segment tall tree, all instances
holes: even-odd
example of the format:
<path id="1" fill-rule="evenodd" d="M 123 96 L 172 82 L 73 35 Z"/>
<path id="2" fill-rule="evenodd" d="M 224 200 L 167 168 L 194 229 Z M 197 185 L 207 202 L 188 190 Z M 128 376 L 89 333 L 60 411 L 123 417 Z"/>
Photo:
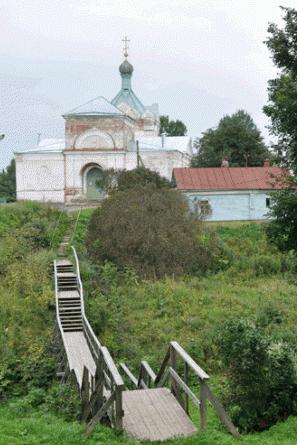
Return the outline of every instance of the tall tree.
<path id="1" fill-rule="evenodd" d="M 269 37 L 265 42 L 271 53 L 274 63 L 280 70 L 278 77 L 268 82 L 268 104 L 264 107 L 264 111 L 271 121 L 270 130 L 271 134 L 278 136 L 277 153 L 282 162 L 297 173 L 297 10 L 290 8 L 280 7 L 284 13 L 283 17 L 285 24 L 282 29 L 275 24 L 270 24 L 268 28 Z"/>
<path id="2" fill-rule="evenodd" d="M 217 127 L 206 130 L 203 134 L 201 138 L 195 140 L 194 145 L 198 151 L 197 155 L 192 158 L 192 167 L 216 167 L 221 166 L 223 159 L 228 159 L 230 166 L 262 166 L 265 158 L 269 158 L 271 155 L 264 143 L 260 131 L 249 114 L 243 110 L 239 110 L 230 116 L 226 115 L 220 120 Z"/>
<path id="3" fill-rule="evenodd" d="M 186 126 L 182 121 L 178 120 L 171 120 L 170 121 L 169 116 L 163 116 L 160 116 L 160 134 L 165 133 L 169 136 L 182 136 L 186 135 L 187 131 L 187 127 Z"/>
<path id="4" fill-rule="evenodd" d="M 268 30 L 269 36 L 265 43 L 271 52 L 272 58 L 279 71 L 278 77 L 268 82 L 268 104 L 264 107 L 264 111 L 271 121 L 270 132 L 279 139 L 274 149 L 280 161 L 291 169 L 295 176 L 290 178 L 286 188 L 273 194 L 270 214 L 273 219 L 267 227 L 267 233 L 270 239 L 282 250 L 293 250 L 297 252 L 296 236 L 297 232 L 297 193 L 296 189 L 297 179 L 297 9 L 281 7 L 283 14 L 284 25 L 282 29 L 275 24 L 269 24 Z"/>
<path id="5" fill-rule="evenodd" d="M 13 158 L 10 164 L 6 169 L 1 171 L 0 174 L 0 196 L 1 198 L 5 198 L 8 202 L 11 202 L 16 200 L 16 172 L 15 161 Z"/>

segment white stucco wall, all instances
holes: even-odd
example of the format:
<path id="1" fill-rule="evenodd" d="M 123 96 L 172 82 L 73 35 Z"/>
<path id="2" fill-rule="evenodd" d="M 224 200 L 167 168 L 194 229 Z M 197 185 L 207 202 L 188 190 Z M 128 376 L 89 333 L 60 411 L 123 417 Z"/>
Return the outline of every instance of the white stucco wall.
<path id="1" fill-rule="evenodd" d="M 45 202 L 53 202 L 64 203 L 64 161 L 62 153 L 24 153 L 22 154 L 16 154 L 16 174 L 17 196 L 17 200 L 31 200 Z"/>
<path id="2" fill-rule="evenodd" d="M 137 156 L 136 152 L 119 151 L 105 152 L 85 151 L 73 151 L 65 152 L 65 198 L 67 203 L 73 202 L 77 200 L 84 199 L 86 192 L 85 188 L 84 173 L 85 169 L 92 164 L 96 164 L 103 169 L 123 169 L 130 170 L 137 167 Z M 190 157 L 177 151 L 154 150 L 150 151 L 140 152 L 141 163 L 146 167 L 156 171 L 170 180 L 172 176 L 173 167 L 187 167 L 190 162 Z"/>
<path id="3" fill-rule="evenodd" d="M 264 191 L 232 191 L 212 192 L 186 191 L 184 192 L 187 197 L 192 208 L 195 200 L 204 200 L 208 201 L 212 211 L 211 215 L 206 219 L 212 221 L 221 221 L 244 220 L 264 220 L 268 218 L 267 214 L 269 210 L 266 206 L 266 200 L 269 196 L 269 193 Z"/>
<path id="4" fill-rule="evenodd" d="M 137 167 L 137 153 L 134 151 L 103 151 L 78 150 L 60 152 L 32 152 L 16 154 L 17 200 L 34 200 L 44 202 L 70 203 L 77 201 L 84 200 L 86 194 L 84 176 L 85 169 L 92 164 L 98 165 L 103 169 L 123 169 L 130 170 Z M 171 181 L 173 168 L 178 167 L 188 167 L 190 162 L 190 157 L 186 154 L 174 150 L 170 151 L 162 150 L 140 151 L 141 165 L 157 172 Z"/>

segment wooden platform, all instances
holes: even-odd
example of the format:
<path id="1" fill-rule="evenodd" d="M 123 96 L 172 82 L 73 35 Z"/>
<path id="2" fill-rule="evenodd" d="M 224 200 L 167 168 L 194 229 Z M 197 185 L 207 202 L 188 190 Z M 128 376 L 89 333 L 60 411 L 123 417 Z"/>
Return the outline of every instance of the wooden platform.
<path id="1" fill-rule="evenodd" d="M 163 441 L 177 437 L 186 437 L 197 432 L 196 428 L 190 419 L 174 397 L 167 388 L 157 388 L 153 389 L 127 391 L 123 392 L 123 407 L 124 411 L 123 424 L 123 429 L 133 438 L 140 441 L 148 440 L 153 441 Z"/>
<path id="2" fill-rule="evenodd" d="M 89 370 L 92 376 L 95 376 L 96 366 L 85 337 L 84 332 L 65 332 L 64 334 L 66 351 L 70 369 L 74 369 L 78 381 L 81 387 L 84 366 Z"/>

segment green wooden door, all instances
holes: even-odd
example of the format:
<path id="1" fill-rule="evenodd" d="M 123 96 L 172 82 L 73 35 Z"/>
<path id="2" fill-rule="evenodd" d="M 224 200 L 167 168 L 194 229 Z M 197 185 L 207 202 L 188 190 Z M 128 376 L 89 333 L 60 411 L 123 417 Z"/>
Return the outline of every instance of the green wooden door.
<path id="1" fill-rule="evenodd" d="M 102 189 L 97 185 L 97 181 L 101 179 L 102 175 L 101 170 L 98 168 L 94 167 L 88 171 L 86 177 L 87 195 L 87 199 L 92 200 L 96 200 L 101 198 L 102 194 Z"/>

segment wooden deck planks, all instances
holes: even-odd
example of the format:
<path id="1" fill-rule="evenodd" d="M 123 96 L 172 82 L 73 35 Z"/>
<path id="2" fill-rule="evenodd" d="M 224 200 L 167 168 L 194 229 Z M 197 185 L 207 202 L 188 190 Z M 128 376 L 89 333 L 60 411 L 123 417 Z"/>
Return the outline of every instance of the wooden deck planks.
<path id="1" fill-rule="evenodd" d="M 84 366 L 88 369 L 93 376 L 95 376 L 96 369 L 96 365 L 91 353 L 85 337 L 83 332 L 64 332 L 65 344 L 66 351 L 70 369 L 74 369 L 80 386 L 81 386 L 83 374 L 83 370 Z"/>
<path id="2" fill-rule="evenodd" d="M 73 299 L 80 298 L 79 292 L 75 290 L 69 290 L 65 291 L 60 291 L 58 294 L 58 299 Z"/>
<path id="3" fill-rule="evenodd" d="M 147 440 L 156 441 L 163 441 L 175 437 L 186 437 L 196 433 L 197 429 L 174 397 L 167 388 L 158 388 L 154 389 L 126 391 L 123 394 L 123 408 L 124 410 L 123 427 L 126 432 L 135 439 L 141 441 Z"/>

